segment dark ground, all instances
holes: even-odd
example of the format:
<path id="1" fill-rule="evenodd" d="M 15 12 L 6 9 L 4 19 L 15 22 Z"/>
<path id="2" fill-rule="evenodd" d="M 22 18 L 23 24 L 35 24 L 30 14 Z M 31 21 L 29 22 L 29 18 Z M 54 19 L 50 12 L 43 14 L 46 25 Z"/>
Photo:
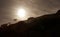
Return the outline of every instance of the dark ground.
<path id="1" fill-rule="evenodd" d="M 60 17 L 59 13 L 60 15 L 60 10 L 55 14 L 49 14 L 45 15 L 35 18 L 32 17 L 27 20 L 18 22 L 19 23 L 11 24 L 8 26 L 8 24 L 5 24 L 1 25 L 0 30 L 0 37 L 60 37 Z"/>

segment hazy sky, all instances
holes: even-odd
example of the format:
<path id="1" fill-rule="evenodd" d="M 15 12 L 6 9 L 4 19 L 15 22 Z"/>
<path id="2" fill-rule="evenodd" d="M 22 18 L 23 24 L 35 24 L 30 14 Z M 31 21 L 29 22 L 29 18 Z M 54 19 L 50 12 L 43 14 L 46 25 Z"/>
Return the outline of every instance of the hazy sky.
<path id="1" fill-rule="evenodd" d="M 33 17 L 37 16 L 48 13 L 53 13 L 57 11 L 59 8 L 60 10 L 60 0 L 0 0 L 0 24 L 5 23 L 11 21 L 13 21 L 13 19 L 17 18 L 16 13 L 17 13 L 17 9 L 19 9 L 21 7 L 26 9 L 28 14 L 28 16 L 35 16 Z"/>

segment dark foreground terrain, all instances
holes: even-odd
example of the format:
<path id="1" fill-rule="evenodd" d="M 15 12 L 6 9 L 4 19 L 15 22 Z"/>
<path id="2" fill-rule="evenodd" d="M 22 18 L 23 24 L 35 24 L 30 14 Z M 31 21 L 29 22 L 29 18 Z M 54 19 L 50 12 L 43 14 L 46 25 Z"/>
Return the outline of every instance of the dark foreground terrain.
<path id="1" fill-rule="evenodd" d="M 49 14 L 45 15 L 35 18 L 31 17 L 32 18 L 28 18 L 28 20 L 18 22 L 18 23 L 7 25 L 9 24 L 5 24 L 1 25 L 0 30 L 0 37 L 60 37 L 60 14 L 59 16 L 60 12 L 60 9 L 57 13 L 53 14 Z"/>

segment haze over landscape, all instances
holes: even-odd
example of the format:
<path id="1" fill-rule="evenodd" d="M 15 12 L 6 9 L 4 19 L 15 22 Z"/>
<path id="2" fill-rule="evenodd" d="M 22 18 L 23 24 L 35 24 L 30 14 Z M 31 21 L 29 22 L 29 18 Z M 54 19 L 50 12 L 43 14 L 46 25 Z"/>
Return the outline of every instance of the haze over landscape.
<path id="1" fill-rule="evenodd" d="M 0 37 L 60 37 L 60 0 L 0 0 Z"/>
<path id="2" fill-rule="evenodd" d="M 19 9 L 21 8 L 25 10 L 26 10 L 26 15 L 24 19 L 26 19 L 30 17 L 35 17 L 43 15 L 43 14 L 54 13 L 59 9 L 60 9 L 60 0 L 0 0 L 0 24 L 6 23 L 9 22 L 14 22 L 13 19 L 16 19 L 21 20 L 21 16 L 20 18 L 17 14 Z"/>

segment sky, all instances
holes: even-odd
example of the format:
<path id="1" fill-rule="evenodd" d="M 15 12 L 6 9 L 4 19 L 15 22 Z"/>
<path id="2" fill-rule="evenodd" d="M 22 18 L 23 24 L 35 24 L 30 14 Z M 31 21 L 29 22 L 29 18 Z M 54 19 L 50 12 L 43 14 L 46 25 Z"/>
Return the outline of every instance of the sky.
<path id="1" fill-rule="evenodd" d="M 12 20 L 18 18 L 17 14 L 16 16 L 17 11 L 19 8 L 23 8 L 26 9 L 27 13 L 26 11 L 27 15 L 27 17 L 35 17 L 40 16 L 44 14 L 52 13 L 56 13 L 56 11 L 60 9 L 60 0 L 0 0 L 0 24 L 6 23 L 9 22 L 15 22 Z"/>

